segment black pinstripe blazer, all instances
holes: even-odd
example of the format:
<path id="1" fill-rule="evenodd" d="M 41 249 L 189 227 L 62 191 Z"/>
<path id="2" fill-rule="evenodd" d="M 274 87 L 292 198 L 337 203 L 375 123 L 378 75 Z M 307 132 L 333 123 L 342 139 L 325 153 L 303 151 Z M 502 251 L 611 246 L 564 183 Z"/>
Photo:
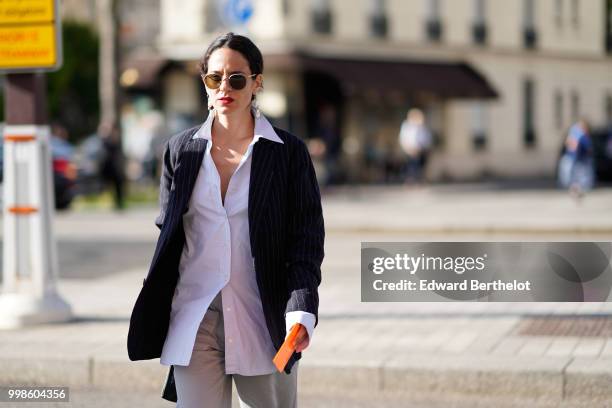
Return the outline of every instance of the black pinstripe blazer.
<path id="1" fill-rule="evenodd" d="M 306 146 L 300 139 L 281 129 L 274 128 L 283 144 L 260 138 L 253 148 L 248 201 L 248 216 L 252 254 L 255 260 L 256 277 L 268 330 L 273 344 L 278 351 L 285 337 L 285 312 L 302 311 L 313 313 L 318 324 L 318 289 L 321 279 L 320 267 L 324 256 L 324 224 L 319 190 L 313 166 Z M 131 314 L 127 343 L 130 361 L 160 358 L 168 329 L 172 300 L 178 279 L 178 267 L 185 240 L 182 215 L 188 210 L 189 201 L 208 141 L 202 138 L 193 138 L 199 126 L 173 136 L 165 147 L 160 188 L 160 213 L 155 222 L 161 230 L 149 270 Z M 162 397 L 176 402 L 173 373 L 171 366 Z M 285 370 L 289 374 L 294 363 L 301 358 L 301 353 L 294 353 Z"/>

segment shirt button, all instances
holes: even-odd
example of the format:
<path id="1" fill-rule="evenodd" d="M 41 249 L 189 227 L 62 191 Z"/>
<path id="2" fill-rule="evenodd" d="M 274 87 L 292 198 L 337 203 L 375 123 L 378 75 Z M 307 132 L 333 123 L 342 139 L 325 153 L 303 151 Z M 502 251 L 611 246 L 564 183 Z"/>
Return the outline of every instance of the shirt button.
<path id="1" fill-rule="evenodd" d="M 228 311 L 231 311 L 231 307 L 227 307 L 226 310 L 226 311 L 230 312 Z"/>
<path id="2" fill-rule="evenodd" d="M 229 340 L 229 343 L 233 343 L 233 340 L 231 338 L 227 340 Z"/>

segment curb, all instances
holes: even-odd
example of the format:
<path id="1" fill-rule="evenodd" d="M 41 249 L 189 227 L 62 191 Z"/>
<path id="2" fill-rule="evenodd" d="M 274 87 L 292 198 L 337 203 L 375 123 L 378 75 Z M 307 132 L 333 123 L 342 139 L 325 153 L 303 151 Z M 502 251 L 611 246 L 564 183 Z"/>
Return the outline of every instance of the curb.
<path id="1" fill-rule="evenodd" d="M 497 234 L 520 235 L 553 235 L 557 234 L 574 235 L 612 235 L 612 227 L 603 227 L 599 228 L 595 227 L 571 226 L 565 227 L 526 227 L 498 226 L 492 225 L 482 227 L 454 226 L 428 227 L 360 226 L 353 227 L 331 226 L 326 226 L 326 232 L 329 233 L 353 235 L 360 234 L 395 234 L 399 235 L 406 234 L 414 235 L 418 234 L 425 235 L 447 235 L 480 234 Z"/>
<path id="2" fill-rule="evenodd" d="M 476 397 L 509 397 L 540 401 L 559 401 L 563 399 L 563 369 L 567 363 L 567 359 L 518 359 L 510 357 L 498 358 L 487 357 L 481 358 L 424 356 L 402 356 L 391 361 L 376 365 L 354 367 L 348 370 L 340 364 L 322 365 L 311 367 L 302 367 L 301 376 L 307 388 L 322 392 L 346 392 L 347 388 L 353 388 L 372 393 L 439 395 L 471 398 Z"/>
<path id="3" fill-rule="evenodd" d="M 566 403 L 603 403 L 612 401 L 612 359 L 521 357 L 490 357 L 403 355 L 391 360 L 370 360 L 363 358 L 349 362 L 337 359 L 313 360 L 302 360 L 300 364 L 299 387 L 305 393 L 343 394 L 348 392 L 372 395 L 422 395 L 467 398 L 481 397 L 514 398 L 540 402 Z M 66 386 L 78 389 L 89 388 L 112 391 L 139 391 L 161 393 L 168 367 L 161 366 L 157 360 L 133 362 L 126 361 L 124 357 L 114 356 L 109 358 L 64 359 L 0 358 L 0 385 L 47 385 Z"/>

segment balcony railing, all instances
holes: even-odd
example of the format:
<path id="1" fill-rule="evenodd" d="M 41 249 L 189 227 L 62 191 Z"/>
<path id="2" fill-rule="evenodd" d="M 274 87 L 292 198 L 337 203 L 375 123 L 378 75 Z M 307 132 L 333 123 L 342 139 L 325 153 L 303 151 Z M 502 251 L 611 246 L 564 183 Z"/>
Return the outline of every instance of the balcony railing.
<path id="1" fill-rule="evenodd" d="M 524 146 L 528 148 L 532 148 L 535 147 L 536 143 L 536 134 L 534 129 L 525 129 L 524 132 L 523 136 Z"/>
<path id="2" fill-rule="evenodd" d="M 525 28 L 523 32 L 523 44 L 526 49 L 535 49 L 537 46 L 537 39 L 538 41 L 537 31 L 533 28 Z"/>
<path id="3" fill-rule="evenodd" d="M 487 136 L 485 132 L 483 131 L 474 131 L 472 135 L 472 144 L 474 151 L 482 151 L 486 150 L 487 146 Z"/>
<path id="4" fill-rule="evenodd" d="M 440 20 L 429 20 L 426 24 L 426 35 L 428 40 L 435 42 L 441 41 L 442 35 L 442 24 Z"/>
<path id="5" fill-rule="evenodd" d="M 330 10 L 314 10 L 311 15 L 313 31 L 320 34 L 330 34 L 332 29 L 332 16 Z"/>
<path id="6" fill-rule="evenodd" d="M 472 27 L 472 36 L 474 44 L 481 45 L 485 45 L 487 42 L 487 33 L 488 35 L 487 27 L 485 23 L 479 22 L 481 23 L 474 23 Z"/>
<path id="7" fill-rule="evenodd" d="M 370 17 L 370 29 L 372 36 L 376 37 L 380 37 L 382 38 L 387 36 L 388 32 L 388 21 L 386 15 L 375 15 Z"/>

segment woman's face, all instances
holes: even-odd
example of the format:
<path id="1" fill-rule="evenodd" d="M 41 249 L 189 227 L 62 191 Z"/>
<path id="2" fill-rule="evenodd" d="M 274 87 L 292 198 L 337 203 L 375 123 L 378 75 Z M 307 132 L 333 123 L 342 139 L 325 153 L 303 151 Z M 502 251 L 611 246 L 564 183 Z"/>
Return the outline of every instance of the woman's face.
<path id="1" fill-rule="evenodd" d="M 220 75 L 223 79 L 219 88 L 213 89 L 206 87 L 209 99 L 209 104 L 213 104 L 218 113 L 226 115 L 250 109 L 251 97 L 261 85 L 262 79 L 261 73 L 255 77 L 249 77 L 252 74 L 247 59 L 239 52 L 226 47 L 215 50 L 209 57 L 207 75 L 212 73 Z M 238 90 L 231 87 L 227 79 L 230 75 L 237 73 L 246 75 L 246 86 L 242 89 Z"/>

